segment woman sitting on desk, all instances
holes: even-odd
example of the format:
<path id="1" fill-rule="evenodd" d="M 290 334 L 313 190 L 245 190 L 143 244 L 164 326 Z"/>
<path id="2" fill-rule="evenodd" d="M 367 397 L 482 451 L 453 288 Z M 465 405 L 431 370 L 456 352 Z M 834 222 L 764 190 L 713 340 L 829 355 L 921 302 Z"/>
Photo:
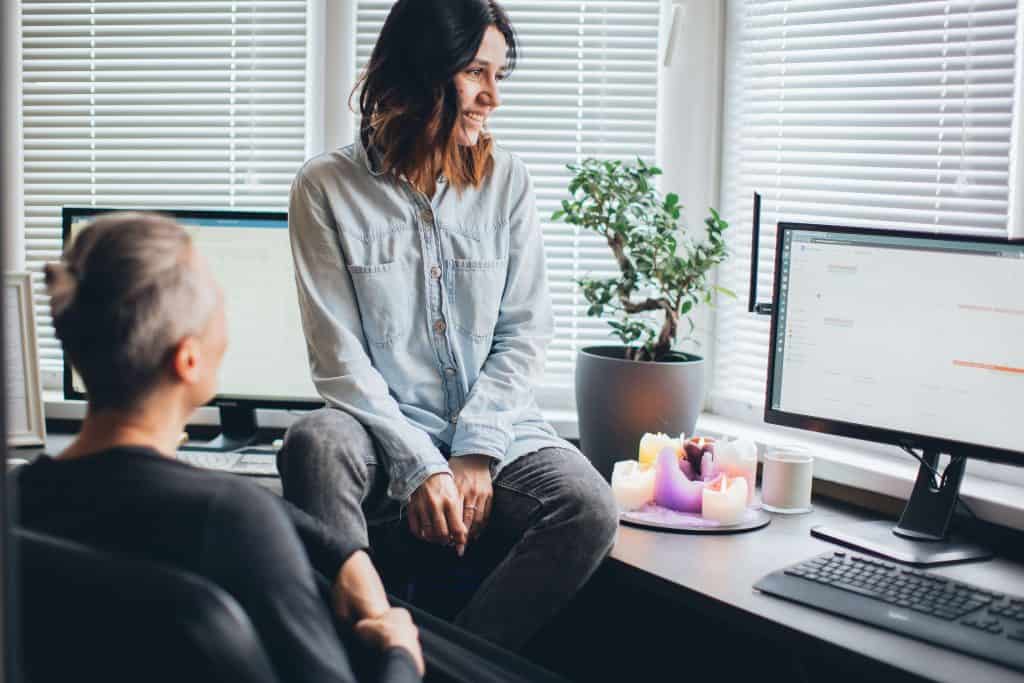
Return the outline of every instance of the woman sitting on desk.
<path id="1" fill-rule="evenodd" d="M 109 214 L 85 229 L 68 249 L 63 263 L 47 265 L 46 273 L 55 328 L 67 355 L 87 386 L 88 408 L 79 437 L 57 458 L 42 458 L 17 470 L 21 524 L 30 529 L 161 562 L 202 575 L 231 594 L 248 614 L 281 681 L 353 681 L 352 666 L 337 636 L 330 609 L 318 590 L 315 571 L 333 581 L 333 610 L 339 619 L 352 625 L 358 638 L 381 651 L 381 681 L 419 681 L 423 666 L 417 630 L 405 610 L 391 608 L 371 561 L 358 541 L 334 536 L 319 522 L 241 478 L 197 469 L 174 460 L 178 438 L 191 412 L 214 396 L 217 372 L 227 343 L 223 297 L 204 260 L 192 247 L 185 230 L 169 218 L 147 214 Z"/>
<path id="2" fill-rule="evenodd" d="M 613 545 L 618 515 L 608 486 L 581 453 L 557 435 L 538 410 L 532 386 L 541 371 L 554 324 L 533 187 L 523 161 L 494 143 L 484 124 L 500 103 L 499 86 L 516 58 L 515 37 L 509 18 L 495 0 L 398 0 L 390 10 L 369 61 L 360 94 L 361 130 L 356 143 L 309 161 L 297 175 L 291 190 L 289 222 L 301 310 L 314 382 L 329 405 L 292 425 L 278 458 L 285 496 L 347 536 L 372 545 L 386 572 L 421 566 L 427 558 L 445 566 L 443 590 L 466 568 L 486 579 L 455 619 L 460 626 L 511 649 L 520 649 L 587 580 Z M 437 608 L 451 614 L 456 600 Z"/>

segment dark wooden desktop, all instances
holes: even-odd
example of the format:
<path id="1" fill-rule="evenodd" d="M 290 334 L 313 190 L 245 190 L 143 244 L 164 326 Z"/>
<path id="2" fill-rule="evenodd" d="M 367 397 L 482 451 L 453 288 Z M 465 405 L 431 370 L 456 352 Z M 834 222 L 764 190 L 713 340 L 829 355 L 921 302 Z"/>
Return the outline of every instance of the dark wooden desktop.
<path id="1" fill-rule="evenodd" d="M 762 530 L 734 535 L 683 535 L 621 526 L 608 572 L 615 575 L 614 584 L 661 597 L 667 608 L 677 608 L 681 614 L 706 614 L 752 636 L 777 642 L 779 646 L 811 651 L 823 647 L 838 658 L 869 660 L 891 675 L 906 674 L 936 681 L 1024 681 L 1024 674 L 961 654 L 758 593 L 751 586 L 766 574 L 823 552 L 846 549 L 810 536 L 811 527 L 821 524 L 835 525 L 873 517 L 857 509 L 818 496 L 812 513 L 792 516 L 774 515 L 771 524 Z M 958 580 L 980 584 L 995 590 L 1024 595 L 1024 565 L 999 558 L 991 561 L 934 568 L 930 571 Z M 742 646 L 727 650 L 742 654 Z"/>
<path id="2" fill-rule="evenodd" d="M 688 661 L 701 660 L 702 671 L 721 671 L 723 681 L 735 680 L 729 673 L 744 669 L 759 671 L 761 664 L 749 657 L 788 653 L 779 661 L 764 661 L 763 680 L 800 680 L 802 672 L 775 668 L 792 657 L 812 660 L 826 670 L 835 666 L 834 680 L 876 680 L 896 678 L 978 683 L 1024 682 L 1024 675 L 1000 666 L 755 592 L 752 587 L 763 575 L 826 551 L 842 548 L 809 535 L 812 525 L 835 525 L 879 516 L 816 494 L 813 512 L 801 515 L 774 515 L 770 525 L 758 531 L 729 535 L 698 535 L 669 533 L 621 525 L 611 555 L 577 602 L 534 643 L 533 654 L 549 667 L 580 679 L 625 680 L 629 660 L 643 661 L 642 672 L 683 673 Z M 929 571 L 1013 594 L 1024 595 L 1024 564 L 999 557 L 990 561 L 934 568 Z M 47 450 L 53 454 L 68 444 L 71 435 L 51 434 Z M 679 645 L 664 651 L 653 645 L 662 637 Z M 261 483 L 279 491 L 277 479 L 256 478 Z M 18 451 L 11 457 L 30 456 L 40 451 Z M 720 656 L 720 664 L 704 660 Z M 592 658 L 592 667 L 580 658 Z"/>

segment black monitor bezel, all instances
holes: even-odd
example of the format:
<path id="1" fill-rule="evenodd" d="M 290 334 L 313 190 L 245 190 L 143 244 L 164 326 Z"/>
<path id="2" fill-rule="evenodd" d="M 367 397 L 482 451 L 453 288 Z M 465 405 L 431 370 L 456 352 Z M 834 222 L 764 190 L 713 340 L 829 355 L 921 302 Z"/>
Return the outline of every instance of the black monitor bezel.
<path id="1" fill-rule="evenodd" d="M 810 231 L 858 235 L 878 235 L 881 231 L 887 236 L 962 242 L 1019 245 L 1022 241 L 996 237 L 955 234 L 940 234 L 901 230 L 881 230 L 869 228 L 788 222 L 779 222 L 777 231 L 773 281 L 773 299 L 764 413 L 766 423 L 886 444 L 890 444 L 954 455 L 960 455 L 1005 464 L 1024 466 L 1024 452 L 1017 451 L 954 440 L 872 426 L 861 425 L 844 421 L 790 412 L 772 408 L 772 397 L 774 392 L 776 349 L 775 341 L 778 326 L 783 246 L 786 234 L 791 232 Z"/>
<path id="2" fill-rule="evenodd" d="M 171 216 L 177 220 L 182 217 L 208 219 L 227 218 L 249 220 L 283 220 L 287 223 L 287 212 L 278 211 L 194 209 L 158 209 L 131 207 L 110 208 L 101 207 L 63 206 L 62 211 L 62 248 L 70 234 L 72 216 L 94 216 L 115 211 L 144 211 Z M 324 407 L 324 400 L 291 400 L 253 397 L 219 393 L 205 405 L 226 408 L 242 408 L 284 410 L 310 410 Z M 63 390 L 65 400 L 87 400 L 86 395 L 74 389 L 70 362 L 63 353 Z"/>

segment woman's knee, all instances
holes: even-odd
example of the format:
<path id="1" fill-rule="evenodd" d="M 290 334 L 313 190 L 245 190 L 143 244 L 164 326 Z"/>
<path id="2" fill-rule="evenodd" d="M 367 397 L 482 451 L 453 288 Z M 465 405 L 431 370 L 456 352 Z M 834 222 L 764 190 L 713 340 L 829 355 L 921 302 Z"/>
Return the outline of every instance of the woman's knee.
<path id="1" fill-rule="evenodd" d="M 618 526 L 618 509 L 609 485 L 586 459 L 572 451 L 564 466 L 559 494 L 559 505 L 571 520 L 570 525 L 575 531 L 581 551 L 602 557 L 612 548 Z"/>
<path id="2" fill-rule="evenodd" d="M 373 458 L 373 442 L 364 426 L 348 413 L 334 408 L 321 408 L 300 418 L 287 430 L 282 447 L 278 452 L 277 461 L 279 471 L 283 478 L 289 478 L 299 470 L 307 472 L 329 468 L 344 468 L 353 476 L 365 481 L 367 474 L 367 461 Z"/>
<path id="3" fill-rule="evenodd" d="M 578 498 L 575 502 L 580 511 L 582 531 L 590 542 L 590 548 L 594 553 L 603 557 L 612 547 L 618 527 L 619 511 L 609 485 L 595 469 L 591 468 L 592 476 L 585 477 L 575 489 L 575 494 Z"/>

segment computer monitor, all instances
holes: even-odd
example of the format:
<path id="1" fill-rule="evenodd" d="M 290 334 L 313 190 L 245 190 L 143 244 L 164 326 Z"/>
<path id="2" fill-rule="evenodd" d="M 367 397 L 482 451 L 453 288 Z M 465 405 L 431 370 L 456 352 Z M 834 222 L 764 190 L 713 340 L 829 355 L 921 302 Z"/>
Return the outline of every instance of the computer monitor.
<path id="1" fill-rule="evenodd" d="M 149 208 L 173 217 L 186 228 L 195 246 L 205 257 L 224 292 L 229 343 L 220 369 L 218 391 L 211 404 L 219 407 L 222 434 L 209 443 L 185 445 L 183 449 L 233 450 L 253 442 L 258 431 L 255 409 L 314 409 L 325 405 L 312 383 L 305 341 L 301 325 L 287 225 L 287 213 L 281 212 L 190 210 L 162 210 Z M 63 212 L 63 238 L 65 245 L 97 216 L 117 209 L 89 207 L 64 207 Z M 64 371 L 64 392 L 67 399 L 85 399 L 84 386 L 65 356 Z"/>
<path id="2" fill-rule="evenodd" d="M 915 487 L 898 524 L 872 523 L 845 529 L 816 529 L 815 535 L 917 565 L 939 564 L 986 556 L 986 550 L 951 537 L 948 533 L 967 457 L 1024 466 L 1024 432 L 1020 428 L 1020 403 L 1024 388 L 1024 243 L 984 237 L 782 223 L 778 225 L 765 422 L 900 446 L 922 460 Z M 941 453 L 951 458 L 940 475 Z"/>

